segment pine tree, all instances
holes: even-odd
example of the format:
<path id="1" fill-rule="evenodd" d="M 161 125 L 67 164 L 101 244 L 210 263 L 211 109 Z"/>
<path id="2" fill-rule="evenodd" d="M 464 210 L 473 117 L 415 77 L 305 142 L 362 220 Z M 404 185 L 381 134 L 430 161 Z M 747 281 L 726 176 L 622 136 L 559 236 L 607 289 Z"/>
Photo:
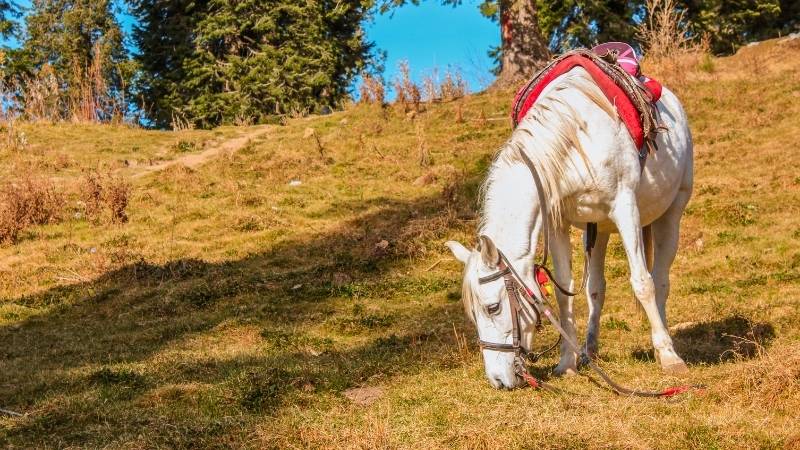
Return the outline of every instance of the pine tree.
<path id="1" fill-rule="evenodd" d="M 21 15 L 18 7 L 14 2 L 7 0 L 0 0 L 0 35 L 4 38 L 8 38 L 15 34 L 17 30 L 15 19 L 16 19 Z"/>
<path id="2" fill-rule="evenodd" d="M 790 14 L 793 9 L 796 14 L 800 9 L 797 1 L 763 0 L 686 0 L 684 4 L 689 22 L 696 35 L 707 34 L 711 41 L 712 50 L 716 53 L 732 53 L 741 45 L 746 42 L 760 40 L 776 36 L 779 30 L 786 31 L 791 27 L 791 21 L 797 22 L 797 17 Z"/>
<path id="3" fill-rule="evenodd" d="M 123 44 L 123 36 L 109 0 L 34 0 L 31 11 L 26 20 L 26 27 L 21 48 L 11 51 L 10 64 L 4 68 L 6 78 L 22 88 L 19 93 L 21 105 L 26 103 L 25 96 L 31 94 L 24 89 L 43 74 L 54 78 L 58 91 L 57 115 L 62 118 L 99 121 L 110 120 L 114 114 L 124 113 L 126 84 L 132 73 Z"/>
<path id="4" fill-rule="evenodd" d="M 578 0 L 571 2 L 554 2 L 543 0 L 535 0 L 539 10 L 538 20 L 544 34 L 548 40 L 551 50 L 561 52 L 578 47 L 590 47 L 598 43 L 613 41 L 633 42 L 636 32 L 637 20 L 641 18 L 645 12 L 643 2 L 624 0 Z"/>
<path id="5" fill-rule="evenodd" d="M 195 50 L 194 35 L 198 23 L 207 13 L 209 3 L 205 0 L 133 0 L 131 7 L 134 14 L 139 20 L 133 31 L 133 38 L 139 52 L 135 57 L 142 69 L 137 81 L 135 102 L 143 112 L 147 121 L 153 125 L 164 128 L 171 125 L 175 117 L 196 93 L 186 85 L 187 77 L 185 63 L 193 57 Z"/>
<path id="6" fill-rule="evenodd" d="M 206 3 L 156 0 L 140 0 L 134 8 L 142 23 L 135 33 L 141 50 L 140 59 L 143 70 L 142 106 L 156 126 L 169 126 L 174 119 L 205 128 L 223 123 L 244 122 L 263 122 L 277 114 L 300 113 L 334 107 L 345 98 L 352 78 L 369 63 L 371 45 L 366 41 L 360 25 L 370 12 L 359 0 L 210 0 Z"/>

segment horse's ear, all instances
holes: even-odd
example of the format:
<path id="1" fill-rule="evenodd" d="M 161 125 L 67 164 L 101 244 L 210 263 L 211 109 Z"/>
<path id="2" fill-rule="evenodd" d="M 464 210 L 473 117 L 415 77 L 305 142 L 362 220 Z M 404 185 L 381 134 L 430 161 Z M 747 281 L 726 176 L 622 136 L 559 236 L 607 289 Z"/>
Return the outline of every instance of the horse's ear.
<path id="1" fill-rule="evenodd" d="M 489 237 L 485 235 L 481 235 L 479 238 L 479 249 L 481 253 L 482 258 L 485 265 L 491 268 L 495 268 L 498 264 L 499 260 L 499 253 L 494 243 Z"/>
<path id="2" fill-rule="evenodd" d="M 466 264 L 468 260 L 471 253 L 468 249 L 458 242 L 454 241 L 447 241 L 445 244 L 451 251 L 457 260 L 465 264 Z"/>

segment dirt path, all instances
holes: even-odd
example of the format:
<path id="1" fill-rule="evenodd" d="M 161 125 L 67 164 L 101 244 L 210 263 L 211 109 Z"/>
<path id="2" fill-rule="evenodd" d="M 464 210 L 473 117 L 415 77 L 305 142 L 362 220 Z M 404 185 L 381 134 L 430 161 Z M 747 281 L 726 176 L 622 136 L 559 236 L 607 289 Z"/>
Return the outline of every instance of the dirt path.
<path id="1" fill-rule="evenodd" d="M 148 166 L 139 166 L 139 172 L 130 177 L 135 179 L 163 170 L 171 166 L 179 164 L 190 168 L 194 168 L 221 154 L 230 152 L 233 153 L 244 147 L 253 140 L 269 132 L 272 127 L 268 125 L 254 127 L 246 133 L 241 136 L 231 139 L 226 140 L 210 147 L 198 153 L 188 154 L 175 159 Z"/>

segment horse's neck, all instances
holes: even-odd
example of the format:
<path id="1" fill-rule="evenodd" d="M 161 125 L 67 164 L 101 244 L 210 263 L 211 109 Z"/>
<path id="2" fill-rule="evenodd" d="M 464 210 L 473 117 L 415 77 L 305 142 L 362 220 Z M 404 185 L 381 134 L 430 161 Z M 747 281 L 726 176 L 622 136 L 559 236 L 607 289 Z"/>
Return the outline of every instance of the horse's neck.
<path id="1" fill-rule="evenodd" d="M 482 225 L 478 234 L 484 234 L 491 238 L 500 250 L 512 261 L 527 259 L 535 251 L 536 237 L 533 232 L 539 221 L 539 213 L 540 209 L 537 191 L 531 175 L 527 167 L 523 163 L 509 164 L 500 163 L 493 165 L 489 175 L 490 181 L 486 188 Z"/>

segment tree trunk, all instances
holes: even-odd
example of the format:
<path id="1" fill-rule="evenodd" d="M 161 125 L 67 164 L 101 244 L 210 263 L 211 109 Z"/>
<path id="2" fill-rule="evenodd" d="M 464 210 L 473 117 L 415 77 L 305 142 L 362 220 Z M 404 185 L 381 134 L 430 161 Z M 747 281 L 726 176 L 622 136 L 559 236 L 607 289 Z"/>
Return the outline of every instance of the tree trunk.
<path id="1" fill-rule="evenodd" d="M 497 83 L 503 85 L 513 84 L 520 80 L 529 78 L 550 59 L 550 53 L 546 42 L 538 26 L 536 6 L 533 0 L 499 0 L 500 10 L 501 38 L 502 44 L 501 71 Z"/>

